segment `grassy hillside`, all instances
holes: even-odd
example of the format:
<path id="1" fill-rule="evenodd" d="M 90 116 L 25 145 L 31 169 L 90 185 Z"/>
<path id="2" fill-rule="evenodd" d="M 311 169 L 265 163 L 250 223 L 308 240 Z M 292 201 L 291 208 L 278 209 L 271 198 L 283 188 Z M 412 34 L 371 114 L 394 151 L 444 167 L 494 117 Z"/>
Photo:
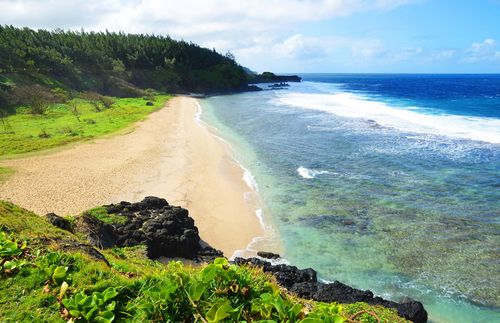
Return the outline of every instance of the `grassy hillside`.
<path id="1" fill-rule="evenodd" d="M 110 104 L 107 108 L 99 102 L 82 99 L 72 99 L 63 104 L 57 104 L 49 105 L 43 114 L 32 114 L 29 107 L 22 106 L 17 108 L 15 114 L 11 114 L 0 119 L 0 156 L 5 157 L 17 154 L 31 152 L 59 146 L 67 143 L 91 139 L 120 130 L 139 120 L 144 119 L 148 114 L 161 108 L 171 96 L 165 95 L 157 95 L 147 99 L 141 98 L 107 98 Z M 0 181 L 3 173 L 0 169 Z"/>
<path id="2" fill-rule="evenodd" d="M 222 258 L 204 266 L 188 266 L 176 261 L 166 264 L 147 259 L 143 246 L 102 250 L 92 249 L 80 234 L 73 234 L 52 226 L 43 218 L 9 203 L 0 201 L 0 314 L 0 322 L 62 322 L 66 321 L 89 322 L 134 322 L 141 321 L 164 322 L 221 322 L 250 321 L 273 322 L 376 322 L 406 322 L 390 310 L 361 303 L 346 305 L 320 303 L 303 300 L 291 295 L 277 285 L 272 277 L 257 268 L 232 265 Z"/>

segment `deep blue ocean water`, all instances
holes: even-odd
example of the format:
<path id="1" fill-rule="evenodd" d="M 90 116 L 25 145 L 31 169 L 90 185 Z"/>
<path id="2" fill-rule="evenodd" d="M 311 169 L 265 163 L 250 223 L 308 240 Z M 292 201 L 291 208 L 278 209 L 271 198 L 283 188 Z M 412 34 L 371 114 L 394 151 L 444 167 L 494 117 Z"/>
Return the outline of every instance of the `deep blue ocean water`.
<path id="1" fill-rule="evenodd" d="M 282 242 L 286 259 L 299 267 L 314 267 L 323 280 L 338 280 L 396 301 L 406 296 L 423 301 L 433 322 L 488 322 L 500 320 L 500 75 L 453 75 L 303 74 L 303 83 L 292 83 L 289 89 L 213 97 L 202 101 L 204 121 L 216 128 L 219 134 L 232 144 L 236 158 L 251 172 L 258 186 L 266 224 L 272 228 Z"/>

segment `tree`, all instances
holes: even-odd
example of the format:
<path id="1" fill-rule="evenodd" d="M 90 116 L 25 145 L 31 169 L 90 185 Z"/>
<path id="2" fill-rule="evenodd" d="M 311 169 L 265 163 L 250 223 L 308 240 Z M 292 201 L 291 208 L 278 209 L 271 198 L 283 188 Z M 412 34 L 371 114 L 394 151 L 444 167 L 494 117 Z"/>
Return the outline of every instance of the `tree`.
<path id="1" fill-rule="evenodd" d="M 0 25 L 0 73 L 16 74 L 13 78 L 14 84 L 18 75 L 21 82 L 42 82 L 46 85 L 55 85 L 67 89 L 101 92 L 114 96 L 125 95 L 134 92 L 138 97 L 140 91 L 130 91 L 129 87 L 142 88 L 155 88 L 156 90 L 211 91 L 227 90 L 228 86 L 236 90 L 245 85 L 245 81 L 238 83 L 233 81 L 244 79 L 245 73 L 235 61 L 234 55 L 229 52 L 224 56 L 214 50 L 203 48 L 195 44 L 182 41 L 176 41 L 168 37 L 152 35 L 140 35 L 106 32 L 65 31 L 61 30 L 49 31 Z M 223 64 L 231 70 L 231 75 L 241 74 L 230 81 L 212 72 Z M 105 87 L 106 83 L 118 84 L 119 86 Z M 121 88 L 124 84 L 129 89 L 125 90 Z M 196 79 L 195 75 L 205 75 Z"/>
<path id="2" fill-rule="evenodd" d="M 68 102 L 68 106 L 69 106 L 72 113 L 78 121 L 79 122 L 81 122 L 80 118 L 80 114 L 81 114 L 78 108 L 78 102 L 75 100 L 77 99 L 74 99 Z"/>
<path id="3" fill-rule="evenodd" d="M 26 85 L 24 86 L 20 86 L 15 88 L 13 94 L 15 102 L 19 104 L 24 104 L 28 105 L 32 114 L 37 115 L 43 115 L 46 111 L 49 105 L 57 102 L 57 98 L 55 94 L 49 89 L 45 87 L 38 85 Z"/>
<path id="4" fill-rule="evenodd" d="M 95 92 L 88 91 L 83 93 L 82 98 L 88 101 L 93 106 L 96 111 L 97 112 L 101 112 L 103 107 L 104 108 L 106 109 L 110 107 L 114 102 L 111 98 L 107 97 L 104 96 L 96 92 Z"/>

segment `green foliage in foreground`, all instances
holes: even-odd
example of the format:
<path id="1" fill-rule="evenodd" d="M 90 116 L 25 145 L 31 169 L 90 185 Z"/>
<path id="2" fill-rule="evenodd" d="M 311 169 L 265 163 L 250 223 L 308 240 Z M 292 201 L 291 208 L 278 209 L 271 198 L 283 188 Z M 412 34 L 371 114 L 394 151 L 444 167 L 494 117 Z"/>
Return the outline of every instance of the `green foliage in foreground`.
<path id="1" fill-rule="evenodd" d="M 141 98 L 126 98 L 116 99 L 110 108 L 98 112 L 89 100 L 74 99 L 65 104 L 59 104 L 51 105 L 43 115 L 34 115 L 26 108 L 21 107 L 17 109 L 17 113 L 5 117 L 0 125 L 0 156 L 6 156 L 42 150 L 59 146 L 72 142 L 91 139 L 117 131 L 126 127 L 135 122 L 145 118 L 148 114 L 161 108 L 171 96 L 161 95 L 153 98 L 151 107 L 147 105 L 148 100 Z M 0 169 L 0 181 L 8 172 Z"/>
<path id="2" fill-rule="evenodd" d="M 346 305 L 321 303 L 304 300 L 291 295 L 277 285 L 272 277 L 253 267 L 230 265 L 226 259 L 217 259 L 214 263 L 196 267 L 189 266 L 175 260 L 166 264 L 145 259 L 145 247 L 119 248 L 101 251 L 109 261 L 110 266 L 91 257 L 81 249 L 67 247 L 77 245 L 82 242 L 78 237 L 53 227 L 37 216 L 6 202 L 0 202 L 0 262 L 3 267 L 0 279 L 0 321 L 62 322 L 69 320 L 80 322 L 233 322 L 245 321 L 314 323 L 319 322 L 379 322 L 406 322 L 391 310 L 360 303 Z M 4 268 L 5 263 L 18 261 L 21 266 Z"/>

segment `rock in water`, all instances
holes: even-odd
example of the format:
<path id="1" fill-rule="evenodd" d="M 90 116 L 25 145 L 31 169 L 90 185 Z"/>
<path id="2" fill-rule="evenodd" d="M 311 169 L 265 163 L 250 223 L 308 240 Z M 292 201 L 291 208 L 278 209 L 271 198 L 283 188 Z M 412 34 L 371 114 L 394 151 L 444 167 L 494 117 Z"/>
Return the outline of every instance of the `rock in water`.
<path id="1" fill-rule="evenodd" d="M 303 298 L 324 302 L 333 302 L 346 303 L 365 302 L 372 305 L 379 305 L 396 309 L 400 316 L 417 323 L 422 323 L 427 322 L 428 314 L 420 302 L 410 300 L 403 303 L 398 303 L 386 300 L 379 297 L 374 297 L 373 293 L 368 290 L 364 291 L 353 288 L 337 281 L 330 283 L 317 282 L 317 272 L 310 268 L 306 269 L 299 269 L 295 266 L 283 265 L 273 265 L 269 262 L 256 258 L 251 258 L 247 259 L 241 258 L 234 258 L 235 264 L 247 264 L 262 267 L 263 271 L 272 273 L 276 278 L 279 284 L 286 288 L 290 291 Z"/>
<path id="2" fill-rule="evenodd" d="M 270 252 L 262 251 L 258 251 L 257 254 L 260 257 L 267 259 L 279 259 L 281 255 Z"/>

